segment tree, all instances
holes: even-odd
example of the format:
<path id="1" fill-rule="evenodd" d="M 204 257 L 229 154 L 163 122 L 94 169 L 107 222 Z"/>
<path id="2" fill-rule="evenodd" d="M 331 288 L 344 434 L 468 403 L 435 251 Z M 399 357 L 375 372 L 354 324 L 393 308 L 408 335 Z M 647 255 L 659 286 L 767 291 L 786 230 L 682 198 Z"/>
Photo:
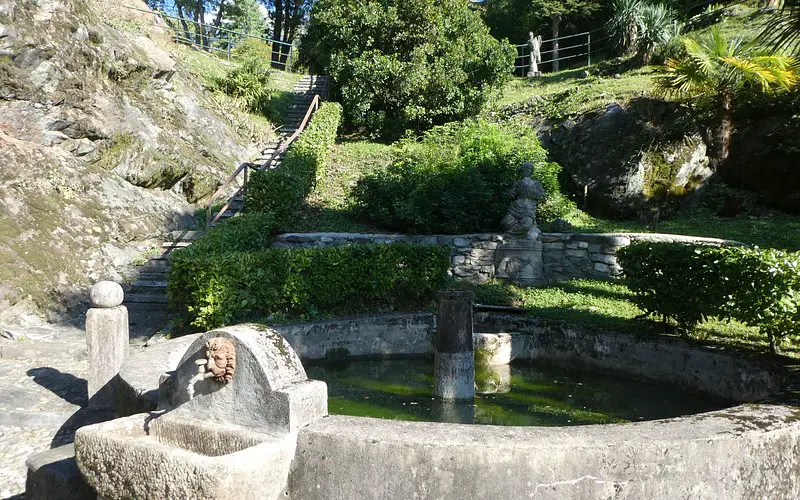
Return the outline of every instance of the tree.
<path id="1" fill-rule="evenodd" d="M 231 4 L 225 9 L 225 14 L 223 24 L 225 28 L 252 36 L 259 37 L 263 36 L 266 28 L 266 24 L 264 16 L 257 0 L 233 0 Z"/>
<path id="2" fill-rule="evenodd" d="M 551 35 L 554 40 L 552 49 L 553 71 L 558 71 L 559 67 L 558 57 L 559 49 L 558 39 L 562 23 L 575 20 L 589 15 L 601 7 L 600 0 L 485 0 L 485 15 L 488 23 L 492 26 L 495 36 L 508 36 L 515 40 L 526 40 L 528 31 L 536 31 L 544 27 L 544 23 L 549 24 Z"/>
<path id="3" fill-rule="evenodd" d="M 269 8 L 273 23 L 273 34 L 272 39 L 281 43 L 273 44 L 272 57 L 273 67 L 286 68 L 287 59 L 298 29 L 307 18 L 314 0 L 260 0 Z"/>
<path id="4" fill-rule="evenodd" d="M 669 59 L 661 72 L 655 79 L 656 88 L 663 94 L 691 101 L 708 101 L 715 108 L 719 123 L 715 139 L 715 151 L 712 157 L 712 167 L 718 172 L 723 169 L 728 159 L 733 128 L 733 99 L 744 91 L 753 90 L 764 93 L 788 90 L 797 86 L 800 81 L 798 61 L 790 56 L 775 54 L 764 54 L 744 45 L 737 39 L 729 41 L 722 36 L 717 28 L 713 27 L 708 37 L 699 41 L 689 38 L 684 39 L 685 54 L 678 59 Z"/>
<path id="5" fill-rule="evenodd" d="M 307 34 L 302 41 L 303 52 L 312 66 L 321 69 L 333 78 L 334 90 L 343 106 L 349 123 L 388 138 L 396 138 L 409 129 L 417 131 L 476 114 L 489 98 L 512 73 L 515 49 L 492 38 L 477 12 L 465 0 L 319 0 L 313 10 Z"/>

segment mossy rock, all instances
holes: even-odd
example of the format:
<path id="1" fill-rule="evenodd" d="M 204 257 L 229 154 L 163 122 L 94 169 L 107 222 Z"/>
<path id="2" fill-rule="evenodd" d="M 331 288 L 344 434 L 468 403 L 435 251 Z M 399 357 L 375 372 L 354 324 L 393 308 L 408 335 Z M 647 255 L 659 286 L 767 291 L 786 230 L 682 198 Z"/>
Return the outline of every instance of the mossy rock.
<path id="1" fill-rule="evenodd" d="M 662 206 L 693 192 L 704 183 L 710 174 L 702 126 L 694 120 L 689 111 L 676 104 L 644 98 L 622 105 L 617 104 L 542 128 L 540 135 L 553 160 L 563 166 L 567 183 L 581 196 L 587 190 L 587 210 L 596 215 L 619 218 L 635 217 L 646 206 Z"/>

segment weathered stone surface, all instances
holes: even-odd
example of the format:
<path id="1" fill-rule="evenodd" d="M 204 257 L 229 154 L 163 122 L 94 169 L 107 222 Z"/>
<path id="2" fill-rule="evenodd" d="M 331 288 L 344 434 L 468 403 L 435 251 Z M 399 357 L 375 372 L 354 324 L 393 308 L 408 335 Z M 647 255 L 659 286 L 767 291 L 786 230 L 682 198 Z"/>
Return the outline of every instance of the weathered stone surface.
<path id="1" fill-rule="evenodd" d="M 120 280 L 123 267 L 140 253 L 136 249 L 142 241 L 160 237 L 164 231 L 180 228 L 193 219 L 193 202 L 212 193 L 236 165 L 256 152 L 257 143 L 272 136 L 271 130 L 244 114 L 221 109 L 215 97 L 204 89 L 198 77 L 170 53 L 172 31 L 151 14 L 121 7 L 148 8 L 139 0 L 50 0 L 38 2 L 0 2 L 0 6 L 15 14 L 1 17 L 0 75 L 0 163 L 3 167 L 0 213 L 4 214 L 0 270 L 0 323 L 30 312 L 56 321 L 69 309 L 84 310 L 90 284 L 102 279 Z M 115 261 L 121 253 L 131 253 L 124 263 Z"/>
<path id="2" fill-rule="evenodd" d="M 173 374 L 161 384 L 159 409 L 167 409 L 196 418 L 257 428 L 267 426 L 289 432 L 327 414 L 327 390 L 324 383 L 308 380 L 298 357 L 288 342 L 273 329 L 258 325 L 236 325 L 208 332 L 200 336 L 190 345 Z M 197 361 L 205 360 L 205 343 L 211 338 L 226 338 L 235 345 L 237 364 L 236 374 L 230 382 L 223 383 L 207 378 L 197 381 Z"/>
<path id="3" fill-rule="evenodd" d="M 605 274 L 609 272 L 609 266 L 606 264 L 600 262 L 596 262 L 593 266 L 593 269 L 598 272 L 603 273 Z"/>
<path id="4" fill-rule="evenodd" d="M 122 305 L 124 294 L 121 286 L 115 282 L 109 281 L 102 281 L 95 284 L 91 289 L 90 296 L 93 307 L 104 308 L 110 308 Z"/>
<path id="5" fill-rule="evenodd" d="M 594 262 L 598 262 L 610 265 L 616 264 L 617 260 L 615 256 L 606 254 L 598 253 L 589 254 L 589 258 Z"/>
<path id="6" fill-rule="evenodd" d="M 647 204 L 658 206 L 662 201 L 656 187 L 662 178 L 676 192 L 684 191 L 690 194 L 705 182 L 711 173 L 707 166 L 708 161 L 702 128 L 691 114 L 676 104 L 640 98 L 624 105 L 612 104 L 604 109 L 585 113 L 574 119 L 572 126 L 542 127 L 538 132 L 552 159 L 562 165 L 575 184 L 581 187 L 588 186 L 587 207 L 591 213 L 609 216 L 633 216 Z"/>
<path id="7" fill-rule="evenodd" d="M 538 240 L 526 239 L 508 239 L 495 251 L 495 277 L 509 280 L 515 283 L 530 285 L 544 280 L 542 242 Z"/>
<path id="8" fill-rule="evenodd" d="M 128 313 L 125 305 L 108 308 L 93 308 L 88 310 L 86 314 L 86 335 L 88 366 L 88 387 L 89 405 L 94 407 L 115 408 L 118 388 L 118 375 L 127 354 L 129 338 L 128 325 Z"/>
<path id="9" fill-rule="evenodd" d="M 75 460 L 73 443 L 30 456 L 26 461 L 28 472 L 26 484 L 25 499 L 30 500 L 94 500 L 97 496 L 81 475 Z"/>
<path id="10" fill-rule="evenodd" d="M 76 434 L 75 447 L 77 463 L 87 482 L 104 498 L 111 500 L 141 500 L 155 498 L 170 500 L 178 500 L 190 498 L 239 499 L 262 498 L 276 500 L 285 486 L 291 460 L 295 449 L 296 433 L 276 435 L 233 426 L 184 418 L 170 413 L 154 418 L 148 414 L 136 415 L 82 428 Z"/>
<path id="11" fill-rule="evenodd" d="M 510 363 L 512 359 L 512 335 L 505 333 L 475 333 L 473 337 L 475 349 L 475 362 L 479 365 L 502 365 Z"/>
<path id="12" fill-rule="evenodd" d="M 797 498 L 800 488 L 794 479 L 800 462 L 800 424 L 791 408 L 771 406 L 752 406 L 677 419 L 617 425 L 591 425 L 566 428 L 542 428 L 478 426 L 408 422 L 336 416 L 318 422 L 301 431 L 286 498 L 309 500 L 330 498 L 331 490 L 340 498 L 357 499 L 388 498 L 540 498 L 553 500 L 608 498 L 635 500 L 685 498 L 745 499 L 765 497 L 783 499 Z"/>

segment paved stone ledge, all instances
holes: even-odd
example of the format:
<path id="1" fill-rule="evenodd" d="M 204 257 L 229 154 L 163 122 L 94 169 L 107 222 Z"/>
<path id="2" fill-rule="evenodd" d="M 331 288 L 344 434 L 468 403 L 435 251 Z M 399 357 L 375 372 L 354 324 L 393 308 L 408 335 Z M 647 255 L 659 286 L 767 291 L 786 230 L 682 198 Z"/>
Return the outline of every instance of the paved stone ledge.
<path id="1" fill-rule="evenodd" d="M 441 499 L 496 498 L 578 499 L 601 498 L 628 499 L 669 499 L 680 498 L 735 499 L 766 498 L 787 500 L 800 497 L 800 485 L 795 478 L 800 465 L 800 422 L 795 408 L 767 405 L 751 405 L 675 419 L 626 424 L 592 425 L 565 428 L 492 426 L 407 422 L 333 415 L 300 430 L 286 498 L 309 500 L 329 498 L 332 491 L 337 498 L 360 499 L 385 498 L 437 498 Z"/>
<path id="2" fill-rule="evenodd" d="M 670 242 L 694 243 L 712 245 L 743 245 L 735 241 L 712 238 L 652 233 L 542 233 L 544 277 L 546 281 L 560 281 L 577 278 L 615 279 L 621 275 L 622 270 L 617 261 L 616 254 L 618 249 L 635 241 Z M 495 277 L 496 249 L 509 239 L 507 235 L 487 233 L 456 235 L 418 235 L 351 233 L 321 233 L 290 233 L 279 235 L 273 243 L 274 248 L 297 248 L 308 247 L 321 248 L 360 244 L 390 244 L 398 242 L 425 245 L 445 245 L 452 247 L 450 275 L 480 283 Z"/>

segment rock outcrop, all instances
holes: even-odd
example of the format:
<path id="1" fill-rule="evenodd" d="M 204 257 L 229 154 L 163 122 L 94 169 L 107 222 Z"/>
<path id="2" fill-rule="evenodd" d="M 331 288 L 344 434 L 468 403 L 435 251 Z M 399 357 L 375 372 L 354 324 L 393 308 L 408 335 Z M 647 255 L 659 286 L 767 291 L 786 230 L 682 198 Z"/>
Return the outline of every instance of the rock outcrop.
<path id="1" fill-rule="evenodd" d="M 227 107 L 200 83 L 182 59 L 191 56 L 193 62 L 206 56 L 172 44 L 169 31 L 152 15 L 123 8 L 127 5 L 146 10 L 145 4 L 137 0 L 0 0 L 0 322 L 12 320 L 14 316 L 63 310 L 86 298 L 86 284 L 101 279 L 121 280 L 118 270 L 144 249 L 142 242 L 186 225 L 192 219 L 195 202 L 209 196 L 236 165 L 257 150 L 257 142 L 270 134 L 270 129 Z"/>
<path id="2" fill-rule="evenodd" d="M 595 214 L 610 217 L 635 217 L 645 211 L 654 210 L 669 211 L 678 201 L 686 197 L 702 186 L 711 175 L 702 128 L 694 121 L 688 111 L 675 104 L 639 98 L 623 105 L 616 104 L 554 124 L 546 124 L 540 127 L 540 136 L 552 159 L 561 165 L 579 193 L 586 193 L 586 209 Z"/>

